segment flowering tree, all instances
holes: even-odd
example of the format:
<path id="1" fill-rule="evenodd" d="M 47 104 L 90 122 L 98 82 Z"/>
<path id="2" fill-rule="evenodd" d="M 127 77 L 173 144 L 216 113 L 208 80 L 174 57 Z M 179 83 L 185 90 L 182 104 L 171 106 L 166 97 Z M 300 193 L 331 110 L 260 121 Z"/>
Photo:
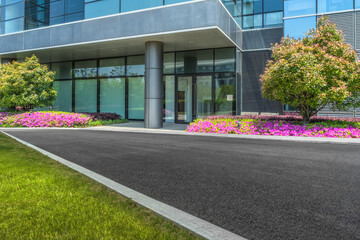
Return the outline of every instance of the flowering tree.
<path id="1" fill-rule="evenodd" d="M 52 85 L 54 78 L 54 73 L 48 70 L 47 65 L 41 65 L 37 57 L 33 55 L 32 57 L 26 58 L 24 62 L 20 62 L 14 61 L 14 62 L 1 65 L 0 70 L 0 108 L 7 108 L 13 110 L 20 107 L 24 109 L 31 109 L 37 107 L 51 106 L 56 97 L 56 92 Z"/>
<path id="2" fill-rule="evenodd" d="M 264 97 L 294 106 L 302 117 L 305 123 L 309 121 L 310 117 L 314 115 L 327 105 L 335 107 L 343 107 L 344 100 L 350 97 L 354 94 L 359 91 L 360 66 L 356 53 L 349 44 L 344 44 L 344 37 L 341 31 L 337 29 L 336 25 L 331 22 L 326 18 L 320 18 L 317 23 L 317 28 L 309 31 L 302 40 L 287 37 L 282 39 L 280 44 L 275 44 L 272 48 L 272 56 L 273 60 L 268 61 L 265 73 L 261 76 L 260 80 L 262 84 L 262 93 Z"/>

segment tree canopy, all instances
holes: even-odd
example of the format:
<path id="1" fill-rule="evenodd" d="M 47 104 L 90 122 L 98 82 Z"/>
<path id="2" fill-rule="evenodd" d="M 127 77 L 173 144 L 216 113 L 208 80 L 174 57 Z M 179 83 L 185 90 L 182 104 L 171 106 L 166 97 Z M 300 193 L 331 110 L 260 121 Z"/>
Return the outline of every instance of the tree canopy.
<path id="1" fill-rule="evenodd" d="M 326 106 L 330 105 L 334 107 L 343 107 L 344 100 L 359 92 L 360 88 L 360 67 L 357 54 L 350 45 L 345 43 L 344 35 L 331 21 L 323 17 L 318 20 L 316 29 L 311 29 L 305 34 L 303 39 L 296 39 L 288 37 L 283 38 L 280 43 L 272 46 L 272 60 L 268 61 L 265 73 L 261 76 L 260 80 L 262 84 L 262 92 L 263 96 L 269 99 L 278 101 L 284 104 L 288 104 L 296 108 L 306 123 L 314 115 Z"/>
<path id="2" fill-rule="evenodd" d="M 12 61 L 14 62 L 1 65 L 0 70 L 0 108 L 6 108 L 14 110 L 17 106 L 23 109 L 30 109 L 38 107 L 42 107 L 51 106 L 56 97 L 56 92 L 52 85 L 54 78 L 54 73 L 48 70 L 48 66 L 40 64 L 38 58 L 34 55 L 31 57 L 27 58 L 22 62 Z"/>

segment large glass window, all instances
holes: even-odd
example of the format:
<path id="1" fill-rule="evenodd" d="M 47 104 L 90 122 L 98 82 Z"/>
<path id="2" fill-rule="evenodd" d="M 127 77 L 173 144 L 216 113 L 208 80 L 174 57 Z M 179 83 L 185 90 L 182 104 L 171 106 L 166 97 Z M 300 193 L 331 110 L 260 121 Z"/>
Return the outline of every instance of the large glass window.
<path id="1" fill-rule="evenodd" d="M 175 118 L 175 77 L 173 76 L 165 76 L 164 79 L 164 108 L 163 113 L 164 111 L 164 116 L 165 122 L 174 122 Z"/>
<path id="2" fill-rule="evenodd" d="M 227 48 L 223 49 L 216 49 L 215 52 L 215 72 L 234 72 L 235 70 L 235 49 L 233 48 Z"/>
<path id="3" fill-rule="evenodd" d="M 190 0 L 166 0 L 164 1 L 165 5 L 178 3 L 192 1 Z"/>
<path id="4" fill-rule="evenodd" d="M 316 27 L 316 18 L 317 17 L 313 16 L 311 17 L 307 17 L 291 19 L 286 19 L 284 23 L 284 35 L 286 36 L 290 35 L 288 36 L 298 39 L 298 38 L 302 38 L 304 37 L 304 33 L 308 31 L 308 30 Z"/>
<path id="5" fill-rule="evenodd" d="M 97 80 L 95 79 L 88 79 L 84 80 L 75 80 L 75 112 L 97 112 Z"/>
<path id="6" fill-rule="evenodd" d="M 129 77 L 128 80 L 128 118 L 131 119 L 144 119 L 144 101 L 145 85 L 145 81 L 144 77 Z"/>
<path id="7" fill-rule="evenodd" d="M 264 27 L 273 27 L 282 26 L 283 24 L 283 12 L 275 12 L 271 13 L 265 13 L 264 16 Z"/>
<path id="8" fill-rule="evenodd" d="M 53 106 L 53 110 L 58 111 L 71 112 L 72 110 L 72 80 L 68 80 L 64 81 L 54 81 L 53 85 L 55 90 L 57 91 L 57 96 L 55 101 L 54 102 Z"/>
<path id="9" fill-rule="evenodd" d="M 264 12 L 270 12 L 279 11 L 283 11 L 283 0 L 264 0 Z"/>
<path id="10" fill-rule="evenodd" d="M 150 0 L 142 1 L 126 0 L 122 0 L 121 3 L 121 12 L 125 12 L 137 10 L 149 8 L 153 7 L 162 6 L 163 4 L 163 0 Z"/>
<path id="11" fill-rule="evenodd" d="M 176 73 L 200 73 L 213 72 L 213 51 L 211 50 L 198 50 L 200 51 L 196 51 L 180 52 L 176 53 Z"/>
<path id="12" fill-rule="evenodd" d="M 261 14 L 256 14 L 258 15 L 254 15 L 244 16 L 243 19 L 243 27 L 244 29 L 261 28 L 263 24 L 262 25 L 262 21 L 263 15 Z"/>
<path id="13" fill-rule="evenodd" d="M 353 0 L 318 0 L 318 13 L 322 13 L 329 12 L 345 10 L 353 9 Z"/>
<path id="14" fill-rule="evenodd" d="M 61 63 L 53 63 L 51 66 L 51 70 L 55 72 L 55 79 L 72 79 L 72 62 L 65 62 Z"/>
<path id="15" fill-rule="evenodd" d="M 118 0 L 85 0 L 85 19 L 103 16 L 119 13 L 120 11 L 120 1 Z"/>
<path id="16" fill-rule="evenodd" d="M 284 16 L 287 17 L 297 16 L 302 15 L 315 14 L 316 12 L 316 0 L 285 0 L 284 3 Z"/>
<path id="17" fill-rule="evenodd" d="M 140 76 L 145 74 L 145 59 L 144 55 L 140 55 L 142 56 L 136 56 L 128 57 L 127 60 L 127 76 Z"/>
<path id="18" fill-rule="evenodd" d="M 111 59 L 108 59 L 100 60 L 99 72 L 99 76 L 102 77 L 110 77 L 125 76 L 125 59 L 123 58 L 115 58 Z"/>
<path id="19" fill-rule="evenodd" d="M 166 74 L 174 74 L 175 72 L 175 53 L 165 53 L 163 59 L 164 63 L 163 73 Z"/>
<path id="20" fill-rule="evenodd" d="M 75 79 L 76 78 L 92 78 L 97 76 L 97 65 L 96 60 L 92 60 L 90 61 L 85 61 L 75 62 L 75 67 L 73 70 Z"/>
<path id="21" fill-rule="evenodd" d="M 216 74 L 215 75 L 215 113 L 216 115 L 227 114 L 235 114 L 236 92 L 236 78 L 234 73 L 218 73 Z"/>
<path id="22" fill-rule="evenodd" d="M 263 5 L 262 0 L 243 0 L 243 13 L 244 15 L 253 14 L 262 13 L 263 9 L 262 7 Z"/>
<path id="23" fill-rule="evenodd" d="M 355 7 L 356 9 L 360 8 L 360 0 L 355 0 Z"/>
<path id="24" fill-rule="evenodd" d="M 24 18 L 16 18 L 18 19 L 10 20 L 6 21 L 1 23 L 1 30 L 2 34 L 4 34 L 16 32 L 24 30 Z"/>
<path id="25" fill-rule="evenodd" d="M 65 14 L 71 14 L 81 12 L 83 12 L 84 4 L 84 0 L 65 0 Z"/>
<path id="26" fill-rule="evenodd" d="M 100 111 L 103 112 L 107 112 L 120 114 L 124 119 L 125 117 L 125 78 L 111 78 L 107 79 L 101 79 L 100 82 Z"/>
<path id="27" fill-rule="evenodd" d="M 11 19 L 22 17 L 24 17 L 24 2 L 20 2 L 20 3 L 10 5 L 1 7 L 1 20 L 4 21 Z"/>

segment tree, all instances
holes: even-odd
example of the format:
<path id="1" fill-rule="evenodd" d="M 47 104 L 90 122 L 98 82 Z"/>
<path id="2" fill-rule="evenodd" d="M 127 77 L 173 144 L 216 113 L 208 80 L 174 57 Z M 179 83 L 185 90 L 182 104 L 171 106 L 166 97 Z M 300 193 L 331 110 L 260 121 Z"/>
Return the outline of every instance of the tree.
<path id="1" fill-rule="evenodd" d="M 41 65 L 37 57 L 34 54 L 31 58 L 26 58 L 24 62 L 12 61 L 14 62 L 1 65 L 0 70 L 0 108 L 7 108 L 13 111 L 16 107 L 20 107 L 23 109 L 30 109 L 38 107 L 44 107 L 52 105 L 56 97 L 56 92 L 52 85 L 54 78 L 54 73 L 48 70 L 47 65 Z"/>
<path id="2" fill-rule="evenodd" d="M 262 93 L 264 97 L 294 106 L 298 112 L 303 118 L 304 124 L 309 121 L 310 117 L 316 114 L 327 105 L 335 107 L 339 107 L 343 106 L 344 100 L 350 97 L 359 90 L 359 80 L 360 66 L 356 53 L 349 44 L 344 43 L 344 37 L 341 31 L 337 29 L 336 25 L 325 18 L 320 18 L 317 23 L 317 28 L 313 29 L 306 33 L 303 39 L 295 39 L 287 37 L 282 39 L 280 44 L 273 45 L 272 50 L 272 60 L 268 61 L 265 72 L 260 79 L 262 86 Z"/>

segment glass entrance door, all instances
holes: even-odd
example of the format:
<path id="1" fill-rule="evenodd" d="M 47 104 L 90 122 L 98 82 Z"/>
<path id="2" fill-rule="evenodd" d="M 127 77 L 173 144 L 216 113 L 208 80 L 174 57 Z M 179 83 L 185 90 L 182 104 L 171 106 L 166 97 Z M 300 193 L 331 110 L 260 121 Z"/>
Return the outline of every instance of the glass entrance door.
<path id="1" fill-rule="evenodd" d="M 195 118 L 203 118 L 209 116 L 213 113 L 212 88 L 212 76 L 206 75 L 202 76 L 196 76 L 196 80 L 195 89 L 196 87 L 195 96 L 195 103 L 196 101 L 195 108 L 196 106 L 195 113 Z"/>
<path id="2" fill-rule="evenodd" d="M 176 116 L 175 121 L 178 122 L 191 122 L 193 113 L 192 109 L 192 105 L 193 101 L 192 102 L 193 94 L 193 77 L 191 76 L 178 76 L 176 80 Z"/>

